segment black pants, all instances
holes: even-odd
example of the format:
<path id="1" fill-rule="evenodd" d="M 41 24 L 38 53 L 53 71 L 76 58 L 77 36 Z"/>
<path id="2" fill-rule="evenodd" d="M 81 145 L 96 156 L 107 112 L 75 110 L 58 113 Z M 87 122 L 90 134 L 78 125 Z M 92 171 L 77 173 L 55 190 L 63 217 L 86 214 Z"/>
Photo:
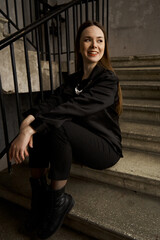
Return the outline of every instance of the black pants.
<path id="1" fill-rule="evenodd" d="M 101 170 L 112 166 L 118 161 L 120 157 L 115 151 L 109 143 L 100 137 L 93 133 L 87 129 L 75 123 L 67 121 L 63 125 L 63 126 L 57 129 L 52 127 L 48 133 L 44 134 L 36 133 L 33 138 L 33 147 L 30 151 L 30 162 L 29 166 L 32 168 L 46 168 L 50 165 L 50 171 L 51 179 L 58 180 L 64 180 L 69 177 L 72 160 L 73 159 L 77 162 L 88 167 Z"/>

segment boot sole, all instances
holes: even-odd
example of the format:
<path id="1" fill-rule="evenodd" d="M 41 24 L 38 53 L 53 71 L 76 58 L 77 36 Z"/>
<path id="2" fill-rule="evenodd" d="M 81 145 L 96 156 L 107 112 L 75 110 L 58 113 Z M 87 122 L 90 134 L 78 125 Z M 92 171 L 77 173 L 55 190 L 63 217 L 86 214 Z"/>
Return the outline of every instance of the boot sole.
<path id="1" fill-rule="evenodd" d="M 70 203 L 68 207 L 65 211 L 61 219 L 60 220 L 58 225 L 56 229 L 48 234 L 47 236 L 47 234 L 43 236 L 41 236 L 41 235 L 37 233 L 37 236 L 41 239 L 47 239 L 48 238 L 61 228 L 62 225 L 66 216 L 71 210 L 75 204 L 75 202 L 73 198 L 71 197 L 72 198 Z"/>

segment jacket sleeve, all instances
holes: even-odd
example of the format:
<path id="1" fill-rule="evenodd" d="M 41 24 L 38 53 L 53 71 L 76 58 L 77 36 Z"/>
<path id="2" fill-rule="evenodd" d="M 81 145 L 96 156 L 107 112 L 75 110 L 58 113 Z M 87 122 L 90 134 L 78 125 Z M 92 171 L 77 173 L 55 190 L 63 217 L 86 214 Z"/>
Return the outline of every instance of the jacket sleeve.
<path id="1" fill-rule="evenodd" d="M 43 102 L 35 106 L 24 112 L 23 111 L 23 116 L 26 117 L 29 115 L 33 115 L 36 119 L 37 118 L 39 114 L 43 114 L 52 111 L 50 110 L 61 104 L 65 101 L 61 93 L 63 91 L 64 85 L 60 86 L 62 87 L 59 87 L 55 90 L 53 95 L 52 95 L 47 99 Z"/>
<path id="2" fill-rule="evenodd" d="M 104 75 L 104 76 L 97 80 L 96 81 L 90 88 L 84 90 L 81 94 L 70 99 L 66 102 L 62 104 L 61 104 L 48 112 L 43 114 L 41 114 L 31 123 L 31 127 L 35 130 L 37 131 L 41 131 L 45 128 L 46 128 L 48 124 L 52 125 L 57 128 L 61 126 L 64 122 L 68 120 L 72 120 L 74 118 L 86 117 L 102 110 L 110 106 L 115 102 L 115 98 L 117 91 L 117 84 L 118 80 L 116 76 L 114 75 L 109 75 L 111 76 Z"/>

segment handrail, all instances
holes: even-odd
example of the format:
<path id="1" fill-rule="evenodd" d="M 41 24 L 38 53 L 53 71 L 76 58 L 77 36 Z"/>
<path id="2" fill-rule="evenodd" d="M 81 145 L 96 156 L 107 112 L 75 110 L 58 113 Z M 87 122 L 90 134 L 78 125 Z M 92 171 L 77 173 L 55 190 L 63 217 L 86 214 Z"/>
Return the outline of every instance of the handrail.
<path id="1" fill-rule="evenodd" d="M 74 0 L 70 2 L 59 7 L 60 8 L 53 11 L 53 10 L 48 12 L 46 15 L 27 26 L 12 34 L 4 39 L 0 41 L 0 50 L 1 50 L 9 45 L 18 39 L 22 37 L 33 30 L 38 27 L 42 24 L 46 22 L 52 18 L 56 15 L 60 14 L 62 12 L 71 7 L 75 4 L 77 4 L 82 1 L 80 0 Z"/>
<path id="2" fill-rule="evenodd" d="M 20 30 L 18 26 L 9 18 L 8 17 L 0 8 L 0 14 L 1 14 L 11 23 L 14 28 L 18 31 Z M 35 46 L 28 37 L 27 40 L 35 49 Z M 5 38 L 0 41 L 0 45 L 1 43 L 2 42 L 6 42 L 4 40 L 8 38 L 8 37 Z M 11 36 L 10 34 L 9 38 Z"/>

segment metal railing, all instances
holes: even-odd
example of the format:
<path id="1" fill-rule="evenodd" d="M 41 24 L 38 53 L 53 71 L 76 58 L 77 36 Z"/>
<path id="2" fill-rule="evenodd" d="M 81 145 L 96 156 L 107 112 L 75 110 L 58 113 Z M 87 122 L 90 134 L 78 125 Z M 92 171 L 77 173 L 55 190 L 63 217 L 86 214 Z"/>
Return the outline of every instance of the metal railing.
<path id="1" fill-rule="evenodd" d="M 26 72 L 28 84 L 28 89 L 27 98 L 29 98 L 29 104 L 28 108 L 32 107 L 35 103 L 33 97 L 34 93 L 32 90 L 32 80 L 30 68 L 29 51 L 30 42 L 28 41 L 29 35 L 33 35 L 35 39 L 35 50 L 37 55 L 38 73 L 39 84 L 40 88 L 39 91 L 40 101 L 44 101 L 44 96 L 43 79 L 41 61 L 45 57 L 43 57 L 44 52 L 48 56 L 46 59 L 49 64 L 49 70 L 50 86 L 49 93 L 54 93 L 53 82 L 54 84 L 52 63 L 55 62 L 58 64 L 59 80 L 60 86 L 62 83 L 62 60 L 66 62 L 66 72 L 70 74 L 70 60 L 74 59 L 74 43 L 78 28 L 83 21 L 88 20 L 96 20 L 102 23 L 108 33 L 108 0 L 90 0 L 86 1 L 78 0 L 74 0 L 69 3 L 48 12 L 44 16 L 12 34 L 6 38 L 0 41 L 0 50 L 5 49 L 9 46 L 10 52 L 14 86 L 14 92 L 16 107 L 16 113 L 18 125 L 20 125 L 22 118 L 22 108 L 21 97 L 22 95 L 19 90 L 19 80 L 17 74 L 17 68 L 15 54 L 15 44 L 19 39 L 23 39 Z M 6 152 L 8 158 L 8 150 L 11 142 L 14 137 L 11 137 L 8 128 L 8 120 L 6 114 L 6 109 L 5 94 L 3 90 L 3 79 L 0 78 L 0 98 L 1 104 L 0 106 L 2 115 L 1 119 L 3 128 L 4 138 L 4 146 L 0 154 L 1 159 Z M 46 36 L 44 42 L 42 41 L 43 45 L 47 46 L 43 52 L 40 48 L 40 40 L 39 36 L 40 32 L 40 28 L 45 30 Z M 8 170 L 11 166 L 8 160 Z M 62 17 L 66 21 L 61 21 Z M 16 20 L 16 24 L 18 24 L 18 20 Z"/>

